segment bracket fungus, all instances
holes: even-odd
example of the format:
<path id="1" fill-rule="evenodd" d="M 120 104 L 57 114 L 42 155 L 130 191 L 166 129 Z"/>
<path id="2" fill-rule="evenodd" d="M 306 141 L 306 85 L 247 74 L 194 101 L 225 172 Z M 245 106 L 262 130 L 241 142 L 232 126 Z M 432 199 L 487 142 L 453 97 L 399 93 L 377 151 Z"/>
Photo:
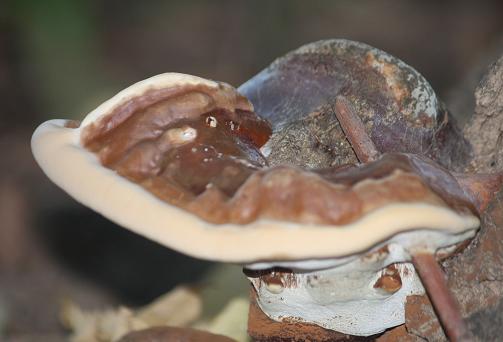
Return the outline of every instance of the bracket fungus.
<path id="1" fill-rule="evenodd" d="M 277 61 L 237 90 L 226 84 L 175 73 L 162 74 L 132 85 L 98 107 L 77 124 L 63 120 L 51 120 L 41 125 L 32 136 L 32 147 L 35 158 L 49 178 L 75 198 L 118 224 L 176 250 L 199 258 L 243 264 L 256 292 L 257 305 L 273 320 L 293 320 L 352 335 L 369 336 L 404 323 L 404 303 L 408 295 L 423 293 L 422 281 L 426 286 L 442 284 L 441 280 L 428 281 L 421 271 L 431 266 L 421 266 L 439 252 L 452 253 L 459 244 L 474 236 L 479 225 L 479 211 L 485 199 L 471 197 L 477 187 L 469 176 L 460 176 L 448 170 L 461 168 L 469 146 L 452 124 L 425 79 L 404 63 L 368 45 L 341 40 L 310 44 Z M 284 131 L 297 132 L 319 119 L 318 126 L 330 134 L 321 136 L 336 148 L 327 151 L 320 140 L 309 148 L 315 157 L 306 154 L 294 144 L 284 144 Z M 456 313 L 455 324 L 461 324 L 454 304 L 438 304 L 437 309 Z M 443 322 L 456 338 L 464 334 L 463 329 Z M 486 182 L 486 178 L 478 177 L 477 184 Z M 454 147 L 462 151 L 453 156 Z"/>

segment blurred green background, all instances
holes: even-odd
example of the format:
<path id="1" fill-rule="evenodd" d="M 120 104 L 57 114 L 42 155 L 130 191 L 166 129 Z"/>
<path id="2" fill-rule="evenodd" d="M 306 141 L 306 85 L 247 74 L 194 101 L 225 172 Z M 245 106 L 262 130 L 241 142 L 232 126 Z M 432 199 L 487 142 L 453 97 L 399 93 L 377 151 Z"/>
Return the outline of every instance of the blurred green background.
<path id="1" fill-rule="evenodd" d="M 416 68 L 427 78 L 452 111 L 463 122 L 473 109 L 473 89 L 485 67 L 503 47 L 503 1 L 316 1 L 282 0 L 151 1 L 113 0 L 108 1 L 22 0 L 0 1 L 0 153 L 0 340 L 56 340 L 65 336 L 57 316 L 60 300 L 68 296 L 90 309 L 120 303 L 137 306 L 146 303 L 181 282 L 196 282 L 210 269 L 210 263 L 195 260 L 161 247 L 116 226 L 78 204 L 49 182 L 35 164 L 29 150 L 30 135 L 39 123 L 50 118 L 80 118 L 121 89 L 137 81 L 162 72 L 176 71 L 223 81 L 238 86 L 281 55 L 306 43 L 326 38 L 345 38 L 362 41 L 395 55 Z"/>
<path id="2" fill-rule="evenodd" d="M 123 87 L 149 76 L 168 71 L 178 71 L 226 81 L 237 86 L 279 56 L 305 43 L 325 38 L 341 37 L 363 41 L 396 55 L 415 67 L 426 76 L 441 95 L 464 77 L 465 72 L 500 34 L 503 26 L 503 6 L 500 1 L 329 1 L 156 1 L 143 2 L 127 0 L 103 1 L 21 0 L 1 4 L 1 85 L 8 107 L 3 109 L 2 119 L 11 117 L 12 122 L 29 121 L 36 115 L 40 120 L 50 117 L 80 117 Z"/>

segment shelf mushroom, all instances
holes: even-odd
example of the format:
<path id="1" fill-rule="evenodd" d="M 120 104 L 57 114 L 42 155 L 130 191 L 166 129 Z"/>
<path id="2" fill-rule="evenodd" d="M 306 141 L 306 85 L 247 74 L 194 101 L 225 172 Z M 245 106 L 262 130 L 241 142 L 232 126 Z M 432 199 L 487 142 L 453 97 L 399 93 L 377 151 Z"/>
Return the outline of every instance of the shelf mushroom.
<path id="1" fill-rule="evenodd" d="M 290 318 L 353 335 L 366 336 L 375 334 L 404 322 L 404 304 L 407 296 L 424 292 L 412 263 L 416 266 L 423 281 L 422 264 L 431 260 L 422 256 L 431 255 L 440 250 L 449 254 L 460 243 L 474 236 L 479 225 L 477 209 L 463 186 L 452 174 L 426 157 L 399 153 L 379 155 L 370 144 L 360 143 L 361 137 L 351 138 L 352 127 L 344 131 L 363 164 L 321 169 L 303 169 L 291 166 L 270 167 L 262 149 L 272 133 L 268 122 L 256 115 L 250 102 L 229 85 L 183 74 L 169 73 L 152 77 L 122 91 L 87 115 L 81 123 L 65 120 L 52 120 L 42 124 L 32 136 L 32 149 L 36 160 L 50 179 L 79 201 L 124 227 L 188 255 L 211 260 L 245 264 L 257 294 L 258 305 L 270 317 L 278 320 Z M 342 127 L 344 113 L 351 119 L 351 109 L 344 98 L 338 98 L 338 111 Z M 456 337 L 466 332 L 452 328 Z M 288 268 L 287 272 L 278 271 L 277 267 Z"/>

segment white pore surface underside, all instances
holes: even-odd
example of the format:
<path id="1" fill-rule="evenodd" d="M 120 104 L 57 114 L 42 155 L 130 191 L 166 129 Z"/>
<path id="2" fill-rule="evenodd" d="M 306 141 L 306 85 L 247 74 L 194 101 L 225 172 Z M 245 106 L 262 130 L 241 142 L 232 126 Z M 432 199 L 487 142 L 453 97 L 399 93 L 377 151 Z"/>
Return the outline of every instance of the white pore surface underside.
<path id="1" fill-rule="evenodd" d="M 352 335 L 367 336 L 376 334 L 405 322 L 405 304 L 407 296 L 424 294 L 424 290 L 410 259 L 409 247 L 413 249 L 415 244 L 428 241 L 431 250 L 455 244 L 472 236 L 473 232 L 453 236 L 445 233 L 428 231 L 414 231 L 397 235 L 387 243 L 389 254 L 372 253 L 383 245 L 378 246 L 364 256 L 358 255 L 342 258 L 319 260 L 308 260 L 299 262 L 265 263 L 253 264 L 246 266 L 253 269 L 259 269 L 277 266 L 292 268 L 295 272 L 295 285 L 280 287 L 263 282 L 258 278 L 249 278 L 257 292 L 257 302 L 264 313 L 273 320 L 280 321 L 285 319 L 315 324 L 333 330 Z M 373 286 L 382 274 L 382 270 L 391 264 L 395 265 L 401 277 L 402 285 L 397 292 L 389 293 Z"/>

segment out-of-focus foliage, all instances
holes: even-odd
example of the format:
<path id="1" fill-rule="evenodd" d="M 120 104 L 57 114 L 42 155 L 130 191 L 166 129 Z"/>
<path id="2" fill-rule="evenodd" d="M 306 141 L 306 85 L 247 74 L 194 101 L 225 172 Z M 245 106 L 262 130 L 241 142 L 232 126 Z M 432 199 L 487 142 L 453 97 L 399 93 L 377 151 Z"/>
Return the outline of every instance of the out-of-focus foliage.
<path id="1" fill-rule="evenodd" d="M 305 43 L 323 38 L 338 37 L 361 40 L 398 56 L 421 71 L 440 92 L 462 78 L 463 70 L 473 64 L 484 49 L 501 32 L 503 25 L 499 14 L 503 12 L 503 5 L 497 1 L 446 1 L 440 2 L 386 1 L 266 1 L 221 0 L 214 2 L 198 0 L 189 2 L 182 0 L 141 2 L 112 0 L 107 1 L 21 0 L 4 4 L 1 40 L 4 46 L 0 60 L 0 68 L 6 70 L 0 81 L 9 99 L 15 94 L 10 110 L 25 122 L 52 117 L 81 117 L 102 101 L 129 84 L 152 75 L 167 71 L 178 71 L 226 81 L 237 86 L 265 66 L 276 57 Z"/>

